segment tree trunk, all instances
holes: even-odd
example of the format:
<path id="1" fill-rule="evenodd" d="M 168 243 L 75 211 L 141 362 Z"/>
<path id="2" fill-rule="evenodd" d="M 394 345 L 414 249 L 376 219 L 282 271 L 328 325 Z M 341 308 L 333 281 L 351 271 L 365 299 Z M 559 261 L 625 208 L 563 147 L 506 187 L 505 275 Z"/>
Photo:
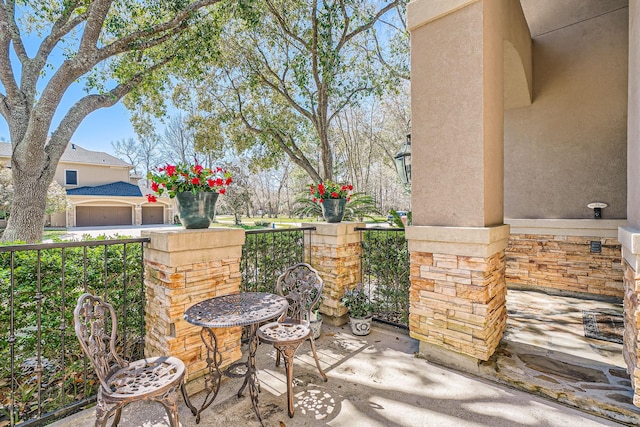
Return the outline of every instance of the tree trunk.
<path id="1" fill-rule="evenodd" d="M 6 228 L 2 236 L 2 241 L 7 242 L 12 242 L 18 240 L 28 243 L 36 243 L 42 240 L 47 191 L 48 186 L 51 182 L 52 178 L 47 180 L 41 178 L 40 174 L 17 170 L 14 166 L 13 170 L 14 190 L 14 198 Z M 46 180 L 46 184 L 42 181 Z"/>

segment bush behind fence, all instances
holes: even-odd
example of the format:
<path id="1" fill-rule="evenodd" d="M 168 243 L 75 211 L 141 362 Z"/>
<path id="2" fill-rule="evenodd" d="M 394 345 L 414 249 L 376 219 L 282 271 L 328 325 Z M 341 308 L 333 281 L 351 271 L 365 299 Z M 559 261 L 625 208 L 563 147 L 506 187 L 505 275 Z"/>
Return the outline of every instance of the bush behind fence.
<path id="1" fill-rule="evenodd" d="M 113 305 L 118 315 L 118 349 L 128 360 L 143 357 L 145 327 L 144 322 L 144 308 L 145 302 L 143 280 L 142 243 L 145 239 L 130 239 L 125 243 L 91 242 L 36 245 L 38 249 L 24 250 L 20 246 L 2 247 L 0 254 L 0 320 L 4 326 L 0 331 L 0 397 L 3 408 L 0 425 L 16 425 L 31 420 L 53 418 L 65 408 L 87 404 L 97 392 L 98 383 L 92 368 L 88 365 L 75 335 L 73 313 L 78 297 L 85 292 L 97 294 Z"/>

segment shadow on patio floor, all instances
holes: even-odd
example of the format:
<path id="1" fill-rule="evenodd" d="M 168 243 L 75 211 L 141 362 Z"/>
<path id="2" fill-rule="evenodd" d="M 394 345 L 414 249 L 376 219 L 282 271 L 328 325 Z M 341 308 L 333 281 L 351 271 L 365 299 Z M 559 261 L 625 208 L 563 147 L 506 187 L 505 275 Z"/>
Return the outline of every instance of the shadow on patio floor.
<path id="1" fill-rule="evenodd" d="M 296 414 L 291 420 L 286 414 L 286 383 L 283 369 L 274 367 L 275 355 L 272 346 L 261 345 L 256 355 L 262 389 L 259 404 L 266 427 L 344 426 L 541 426 L 610 426 L 618 424 L 495 382 L 515 385 L 569 404 L 600 413 L 631 425 L 640 425 L 640 410 L 630 405 L 631 387 L 621 361 L 621 345 L 582 338 L 582 323 L 575 318 L 590 303 L 602 309 L 604 303 L 563 298 L 564 302 L 544 294 L 510 291 L 508 307 L 510 312 L 509 328 L 500 348 L 492 360 L 482 365 L 483 375 L 491 381 L 439 366 L 416 356 L 419 344 L 403 331 L 377 325 L 368 337 L 353 337 L 347 325 L 340 327 L 323 326 L 322 335 L 317 342 L 323 368 L 329 377 L 328 383 L 321 382 L 307 344 L 300 347 L 294 369 Z M 225 379 L 218 397 L 213 405 L 203 412 L 201 426 L 210 427 L 242 425 L 248 427 L 259 426 L 248 397 L 237 398 L 235 394 L 240 386 L 240 379 Z M 122 427 L 156 427 L 168 425 L 168 420 L 160 404 L 144 403 L 131 405 L 123 411 Z M 93 425 L 95 411 L 90 409 L 58 422 L 53 427 L 88 427 Z M 183 404 L 179 410 L 182 427 L 195 427 L 195 419 Z M 203 396 L 195 395 L 194 402 L 199 403 Z"/>

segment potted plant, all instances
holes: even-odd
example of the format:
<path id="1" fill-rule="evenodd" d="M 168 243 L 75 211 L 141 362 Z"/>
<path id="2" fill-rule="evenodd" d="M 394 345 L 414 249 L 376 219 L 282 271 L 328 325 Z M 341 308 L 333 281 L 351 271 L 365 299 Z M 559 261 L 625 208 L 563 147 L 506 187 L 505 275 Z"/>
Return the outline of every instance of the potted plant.
<path id="1" fill-rule="evenodd" d="M 326 180 L 310 186 L 310 192 L 313 196 L 313 201 L 319 203 L 322 207 L 323 216 L 326 221 L 330 223 L 337 223 L 341 222 L 344 216 L 346 203 L 350 200 L 350 193 L 353 189 L 352 184 L 341 184 L 328 180 Z"/>
<path id="2" fill-rule="evenodd" d="M 314 339 L 318 339 L 321 333 L 322 324 L 323 318 L 318 309 L 314 309 L 311 313 L 309 321 L 313 336 Z"/>
<path id="3" fill-rule="evenodd" d="M 186 229 L 208 228 L 215 214 L 215 204 L 219 194 L 225 194 L 226 188 L 232 181 L 231 173 L 219 167 L 213 169 L 204 167 L 196 161 L 195 164 L 180 163 L 175 165 L 166 164 L 165 166 L 153 169 L 146 176 L 151 182 L 151 189 L 155 194 L 147 194 L 147 200 L 152 203 L 157 201 L 156 195 L 161 196 L 165 193 L 171 198 L 176 198 L 180 221 Z"/>
<path id="4" fill-rule="evenodd" d="M 373 305 L 368 296 L 361 285 L 359 285 L 352 289 L 346 288 L 344 296 L 340 300 L 341 305 L 347 308 L 349 312 L 350 323 L 353 334 L 362 336 L 370 333 Z"/>

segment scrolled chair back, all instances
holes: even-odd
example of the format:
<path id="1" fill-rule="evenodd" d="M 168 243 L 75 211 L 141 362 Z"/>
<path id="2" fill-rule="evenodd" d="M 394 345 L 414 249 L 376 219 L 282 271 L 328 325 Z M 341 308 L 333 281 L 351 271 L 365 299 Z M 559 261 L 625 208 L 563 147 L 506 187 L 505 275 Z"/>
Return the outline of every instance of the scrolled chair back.
<path id="1" fill-rule="evenodd" d="M 303 321 L 309 321 L 311 314 L 311 310 L 315 306 L 322 296 L 323 286 L 323 281 L 316 270 L 306 263 L 298 263 L 287 269 L 278 279 L 276 289 L 277 292 L 288 300 L 289 306 L 287 314 L 287 318 Z"/>
<path id="2" fill-rule="evenodd" d="M 75 332 L 86 355 L 92 364 L 103 387 L 108 390 L 107 380 L 112 372 L 127 365 L 127 362 L 118 356 L 116 348 L 117 319 L 113 307 L 100 298 L 86 292 L 79 299 L 74 312 Z"/>

